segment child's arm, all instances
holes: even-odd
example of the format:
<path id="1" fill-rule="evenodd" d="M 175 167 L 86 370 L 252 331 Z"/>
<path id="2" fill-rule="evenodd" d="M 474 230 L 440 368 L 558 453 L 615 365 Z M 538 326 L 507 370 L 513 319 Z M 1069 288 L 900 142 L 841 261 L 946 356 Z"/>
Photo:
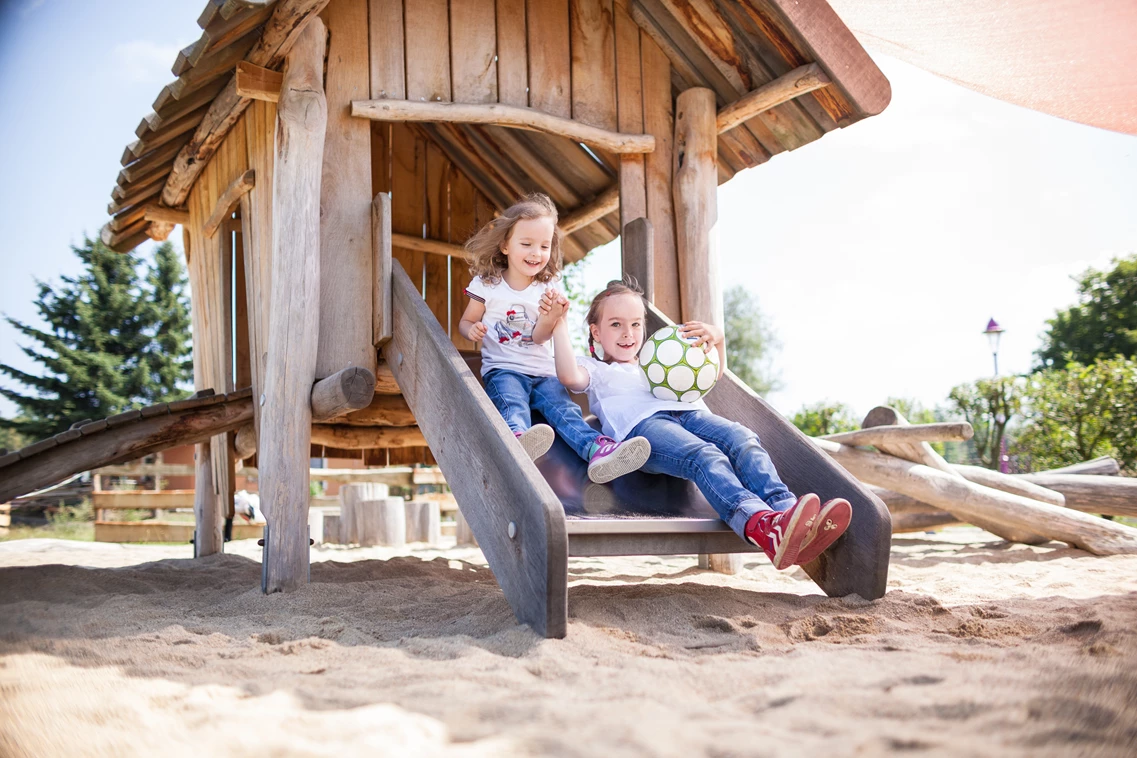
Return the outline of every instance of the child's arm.
<path id="1" fill-rule="evenodd" d="M 719 366 L 718 377 L 721 377 L 723 372 L 726 368 L 727 360 L 725 349 L 725 336 L 722 329 L 714 325 L 696 321 L 690 321 L 681 325 L 680 329 L 682 336 L 696 338 L 695 346 L 703 346 L 705 351 L 709 352 L 709 347 L 712 346 L 717 350 L 719 358 Z"/>
<path id="2" fill-rule="evenodd" d="M 533 330 L 532 339 L 535 344 L 543 344 L 551 338 L 557 322 L 566 314 L 568 306 L 567 298 L 558 294 L 554 289 L 550 288 L 545 291 L 540 302 L 538 318 Z"/>
<path id="3" fill-rule="evenodd" d="M 566 320 L 562 318 L 557 320 L 552 335 L 554 344 L 556 369 L 558 378 L 565 387 L 571 391 L 579 393 L 587 389 L 590 382 L 589 373 L 577 363 L 571 343 Z"/>
<path id="4" fill-rule="evenodd" d="M 485 313 L 485 304 L 471 299 L 466 308 L 459 323 L 459 332 L 465 338 L 473 342 L 479 342 L 487 334 L 487 327 L 481 320 Z"/>

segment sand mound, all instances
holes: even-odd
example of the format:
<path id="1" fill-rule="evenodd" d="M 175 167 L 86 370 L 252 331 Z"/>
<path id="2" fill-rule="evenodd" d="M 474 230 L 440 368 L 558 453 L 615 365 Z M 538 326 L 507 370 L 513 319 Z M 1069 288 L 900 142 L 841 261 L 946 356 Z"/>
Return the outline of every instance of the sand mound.
<path id="1" fill-rule="evenodd" d="M 309 588 L 286 595 L 262 596 L 256 545 L 230 544 L 228 554 L 193 562 L 187 548 L 101 545 L 36 540 L 0 546 L 0 755 L 605 755 L 716 756 L 889 753 L 1036 755 L 1129 755 L 1137 743 L 1137 556 L 1098 558 L 1061 546 L 1008 546 L 977 530 L 960 530 L 952 537 L 897 539 L 888 593 L 881 601 L 824 597 L 801 571 L 780 574 L 756 559 L 736 578 L 696 571 L 691 557 L 572 560 L 569 634 L 566 640 L 542 640 L 517 624 L 477 550 L 319 550 Z"/>

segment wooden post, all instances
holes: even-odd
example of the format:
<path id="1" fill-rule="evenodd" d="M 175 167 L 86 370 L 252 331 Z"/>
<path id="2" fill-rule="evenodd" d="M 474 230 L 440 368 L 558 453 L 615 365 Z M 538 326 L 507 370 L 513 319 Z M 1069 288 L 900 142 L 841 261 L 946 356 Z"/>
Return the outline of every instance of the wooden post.
<path id="1" fill-rule="evenodd" d="M 194 500 L 195 528 L 194 557 L 198 558 L 221 552 L 223 545 L 223 509 L 219 508 L 220 497 L 215 491 L 211 451 L 211 442 L 207 441 L 195 444 L 195 477 Z"/>
<path id="2" fill-rule="evenodd" d="M 345 544 L 358 544 L 362 546 L 378 545 L 399 547 L 406 543 L 407 532 L 405 503 L 402 497 L 388 497 L 388 487 L 383 484 L 363 482 L 348 484 L 341 488 L 341 509 L 342 539 Z"/>
<path id="3" fill-rule="evenodd" d="M 374 396 L 375 388 L 375 377 L 371 370 L 359 366 L 350 366 L 316 382 L 312 389 L 311 397 L 312 419 L 322 421 L 332 419 L 352 411 L 367 408 Z"/>
<path id="4" fill-rule="evenodd" d="M 410 501 L 405 503 L 406 519 L 406 542 L 420 542 L 432 545 L 438 545 L 441 535 L 441 510 L 439 502 L 428 500 L 426 501 Z"/>
<path id="5" fill-rule="evenodd" d="M 373 286 L 373 343 L 375 348 L 380 348 L 390 340 L 392 324 L 391 295 L 392 253 L 391 196 L 384 191 L 375 196 L 372 205 L 372 229 L 373 263 L 375 280 Z"/>
<path id="6" fill-rule="evenodd" d="M 654 271 L 653 250 L 654 238 L 652 224 L 645 216 L 633 220 L 624 227 L 622 237 L 622 272 L 635 278 L 648 302 L 654 302 Z"/>
<path id="7" fill-rule="evenodd" d="M 695 87 L 684 91 L 676 100 L 673 176 L 673 197 L 676 225 L 676 242 L 678 255 L 681 321 L 698 320 L 722 327 L 724 323 L 721 286 L 719 281 L 716 237 L 717 207 L 717 132 L 715 95 L 711 89 Z M 699 556 L 699 564 L 721 573 L 736 574 L 741 570 L 742 554 Z"/>
<path id="8" fill-rule="evenodd" d="M 307 523 L 311 421 L 310 397 L 315 378 L 320 296 L 320 191 L 323 150 L 327 112 L 322 83 L 326 33 L 322 20 L 311 18 L 288 55 L 278 111 L 273 199 L 272 286 L 267 368 L 262 399 L 261 434 L 258 459 L 261 497 L 269 523 L 264 590 L 269 593 L 295 589 L 307 583 L 309 567 Z"/>
<path id="9" fill-rule="evenodd" d="M 679 264 L 681 317 L 682 321 L 697 320 L 722 326 L 724 321 L 716 239 L 717 205 L 717 130 L 714 92 L 705 88 L 691 88 L 680 94 L 676 101 L 673 196 L 676 220 L 678 260 Z"/>

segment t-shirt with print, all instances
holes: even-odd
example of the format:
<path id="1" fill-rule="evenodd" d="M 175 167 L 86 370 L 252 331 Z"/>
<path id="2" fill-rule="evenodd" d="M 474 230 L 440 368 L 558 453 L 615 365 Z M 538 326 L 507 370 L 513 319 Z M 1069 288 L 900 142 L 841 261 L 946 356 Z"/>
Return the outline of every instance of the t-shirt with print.
<path id="1" fill-rule="evenodd" d="M 604 434 L 618 441 L 625 439 L 639 422 L 660 411 L 682 411 L 709 410 L 703 400 L 692 402 L 671 401 L 659 399 L 652 394 L 648 380 L 642 368 L 636 363 L 609 363 L 590 357 L 578 357 L 577 363 L 589 373 L 589 385 L 583 390 L 587 393 L 590 409 L 602 423 Z"/>
<path id="2" fill-rule="evenodd" d="M 495 284 L 490 284 L 475 276 L 465 291 L 470 298 L 485 305 L 485 312 L 481 320 L 488 329 L 481 346 L 483 376 L 493 369 L 505 369 L 531 376 L 556 376 L 551 339 L 543 344 L 534 344 L 532 336 L 539 314 L 539 303 L 544 292 L 550 287 L 563 294 L 563 289 L 558 279 L 545 283 L 535 281 L 523 290 L 515 290 L 503 280 Z"/>

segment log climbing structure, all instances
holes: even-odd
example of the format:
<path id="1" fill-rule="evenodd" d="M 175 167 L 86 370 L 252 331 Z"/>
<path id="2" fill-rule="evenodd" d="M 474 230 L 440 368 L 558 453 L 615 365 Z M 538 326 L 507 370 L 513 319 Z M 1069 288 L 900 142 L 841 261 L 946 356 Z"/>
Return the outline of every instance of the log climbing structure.
<path id="1" fill-rule="evenodd" d="M 566 633 L 569 555 L 697 553 L 726 571 L 749 548 L 724 527 L 692 485 L 639 473 L 611 486 L 589 487 L 581 465 L 558 446 L 536 466 L 526 458 L 482 389 L 457 326 L 470 276 L 461 244 L 526 191 L 546 192 L 559 207 L 567 263 L 620 236 L 624 269 L 645 285 L 655 323 L 693 319 L 722 324 L 722 293 L 715 242 L 716 188 L 736 174 L 881 112 L 890 100 L 889 83 L 825 0 L 209 0 L 200 18 L 201 37 L 178 54 L 173 73 L 126 149 L 101 238 L 118 252 L 167 235 L 180 224 L 192 290 L 195 388 L 224 400 L 194 411 L 142 409 L 131 422 L 108 418 L 103 434 L 121 448 L 133 424 L 154 424 L 152 437 L 131 438 L 138 449 L 196 442 L 198 556 L 223 549 L 217 525 L 232 494 L 234 460 L 255 455 L 266 518 L 264 586 L 268 592 L 294 589 L 308 581 L 308 457 L 360 457 L 369 465 L 438 463 L 518 619 L 548 637 Z M 758 431 L 791 488 L 850 498 L 854 506 L 853 528 L 806 571 L 828 594 L 878 598 L 886 590 L 890 521 L 884 503 L 729 374 L 707 398 L 712 410 Z M 66 453 L 87 435 L 84 426 L 14 454 L 0 473 L 8 495 L 96 461 Z M 194 430 L 170 431 L 192 415 Z"/>

